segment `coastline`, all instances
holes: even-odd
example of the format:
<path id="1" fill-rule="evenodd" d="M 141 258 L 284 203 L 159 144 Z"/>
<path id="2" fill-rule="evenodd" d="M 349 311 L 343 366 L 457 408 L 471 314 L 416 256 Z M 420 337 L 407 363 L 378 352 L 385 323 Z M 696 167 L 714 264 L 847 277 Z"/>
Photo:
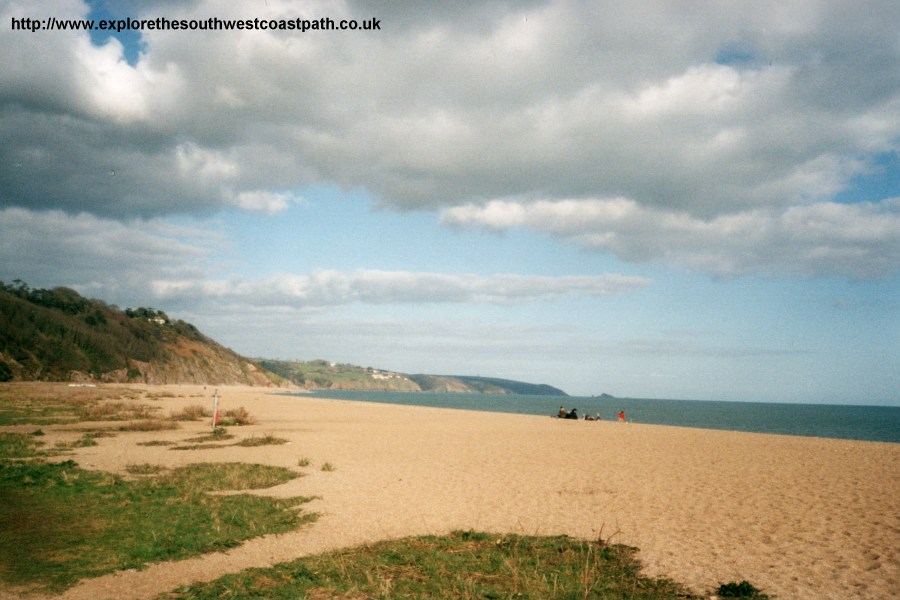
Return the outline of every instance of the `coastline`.
<path id="1" fill-rule="evenodd" d="M 568 396 L 564 398 L 545 396 L 522 396 L 351 390 L 317 390 L 309 393 L 315 397 L 393 404 L 428 406 L 503 414 L 556 415 L 558 406 L 577 407 L 581 415 L 601 413 L 603 420 L 614 421 L 619 410 L 624 410 L 630 422 L 711 430 L 737 431 L 824 438 L 900 443 L 900 407 L 885 405 L 838 405 L 665 399 Z"/>
<path id="2" fill-rule="evenodd" d="M 63 598 L 149 598 L 180 585 L 253 566 L 265 566 L 304 555 L 385 539 L 466 529 L 527 534 L 564 534 L 637 546 L 646 572 L 673 578 L 702 593 L 723 582 L 745 579 L 779 598 L 889 598 L 900 584 L 900 444 L 736 432 L 605 421 L 588 424 L 544 417 L 282 395 L 284 390 L 219 386 L 223 409 L 245 406 L 257 424 L 229 430 L 244 436 L 273 434 L 291 441 L 286 445 L 179 452 L 136 444 L 151 439 L 181 440 L 209 428 L 209 423 L 192 422 L 175 431 L 136 433 L 100 439 L 98 446 L 77 449 L 75 459 L 82 467 L 122 473 L 128 463 L 159 463 L 170 467 L 193 462 L 257 462 L 297 469 L 298 458 L 308 458 L 314 466 L 304 477 L 265 492 L 275 496 L 317 495 L 308 509 L 322 514 L 317 522 L 293 533 L 256 539 L 230 551 L 87 580 L 67 592 Z M 122 386 L 165 391 L 175 395 L 152 400 L 166 412 L 212 398 L 213 386 Z M 328 461 L 335 471 L 326 473 L 315 467 Z M 65 433 L 48 432 L 48 442 Z"/>

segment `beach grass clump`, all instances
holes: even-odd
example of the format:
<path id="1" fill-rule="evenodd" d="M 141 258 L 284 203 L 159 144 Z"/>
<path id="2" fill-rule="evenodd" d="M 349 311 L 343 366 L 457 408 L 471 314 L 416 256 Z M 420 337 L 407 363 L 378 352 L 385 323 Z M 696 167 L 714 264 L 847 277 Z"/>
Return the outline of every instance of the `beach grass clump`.
<path id="1" fill-rule="evenodd" d="M 95 408 L 103 404 L 115 404 L 123 408 L 126 404 L 122 399 L 130 400 L 136 397 L 135 391 L 126 388 L 82 387 L 70 387 L 66 384 L 37 382 L 12 382 L 0 386 L 0 426 L 25 424 L 46 425 L 59 424 L 88 419 L 99 412 L 116 412 L 101 408 Z"/>
<path id="2" fill-rule="evenodd" d="M 133 475 L 156 475 L 167 469 L 164 466 L 150 463 L 143 463 L 141 464 L 130 464 L 125 467 L 126 472 Z"/>
<path id="3" fill-rule="evenodd" d="M 324 462 L 321 467 L 321 471 L 326 472 L 332 472 L 336 471 L 336 467 L 329 462 Z"/>
<path id="4" fill-rule="evenodd" d="M 159 408 L 144 404 L 134 402 L 112 401 L 110 402 L 99 402 L 87 404 L 81 407 L 79 414 L 79 420 L 86 421 L 114 421 L 151 418 L 153 414 Z"/>
<path id="5" fill-rule="evenodd" d="M 224 428 L 218 428 L 210 434 L 186 439 L 185 442 L 198 443 L 221 441 L 226 441 L 234 438 L 234 434 L 228 434 Z"/>
<path id="6" fill-rule="evenodd" d="M 161 419 L 142 419 L 144 420 L 133 421 L 119 427 L 119 431 L 132 431 L 130 432 L 141 431 L 145 432 L 156 431 L 172 430 L 180 428 L 177 422 Z"/>
<path id="7" fill-rule="evenodd" d="M 5 432 L 0 432 L 0 457 L 5 458 L 20 458 L 31 457 L 35 455 L 39 446 L 43 444 L 43 442 L 22 434 Z"/>
<path id="8" fill-rule="evenodd" d="M 249 413 L 244 406 L 238 408 L 228 410 L 223 413 L 223 418 L 219 421 L 222 426 L 240 426 L 253 424 L 255 420 Z"/>
<path id="9" fill-rule="evenodd" d="M 98 445 L 95 438 L 87 434 L 85 434 L 79 438 L 69 441 L 59 441 L 55 443 L 55 449 L 58 451 L 70 450 L 75 448 L 90 447 Z"/>
<path id="10" fill-rule="evenodd" d="M 204 406 L 197 404 L 184 407 L 181 411 L 172 413 L 170 416 L 171 419 L 179 421 L 194 421 L 210 417 L 212 416 L 212 412 Z"/>
<path id="11" fill-rule="evenodd" d="M 244 447 L 252 447 L 268 445 L 280 445 L 289 442 L 285 439 L 276 437 L 270 434 L 259 437 L 253 436 L 246 438 L 237 443 L 236 445 Z"/>
<path id="12" fill-rule="evenodd" d="M 428 536 L 389 541 L 302 558 L 270 568 L 250 569 L 209 582 L 181 588 L 166 597 L 202 599 L 229 597 L 309 598 L 526 598 L 541 599 L 586 598 L 623 598 L 649 600 L 695 598 L 684 587 L 667 579 L 642 576 L 634 548 L 572 539 L 566 536 L 532 537 L 471 532 L 455 532 L 446 536 Z"/>
<path id="13" fill-rule="evenodd" d="M 261 535 L 290 531 L 315 517 L 297 510 L 308 498 L 277 499 L 249 494 L 212 495 L 207 492 L 231 490 L 243 491 L 281 484 L 299 475 L 286 468 L 245 464 L 203 464 L 187 466 L 133 481 L 108 473 L 83 470 L 72 460 L 55 463 L 21 459 L 17 456 L 34 450 L 33 439 L 23 435 L 19 441 L 0 435 L 0 489 L 4 498 L 0 506 L 0 528 L 4 537 L 0 549 L 0 584 L 39 593 L 57 593 L 71 586 L 80 579 L 167 560 L 174 560 L 236 546 L 246 540 Z M 143 474 L 155 467 L 136 465 L 131 470 Z"/>

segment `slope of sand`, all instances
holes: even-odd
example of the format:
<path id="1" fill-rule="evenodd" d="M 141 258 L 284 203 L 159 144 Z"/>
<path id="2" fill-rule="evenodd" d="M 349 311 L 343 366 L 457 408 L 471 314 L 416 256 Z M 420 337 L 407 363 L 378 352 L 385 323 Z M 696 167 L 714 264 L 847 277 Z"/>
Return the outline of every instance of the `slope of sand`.
<path id="1" fill-rule="evenodd" d="M 76 459 L 85 468 L 124 472 L 126 464 L 159 463 L 170 467 L 190 462 L 227 461 L 257 462 L 294 468 L 302 457 L 311 460 L 306 476 L 265 493 L 318 496 L 306 509 L 322 513 L 319 521 L 297 532 L 253 540 L 234 550 L 85 581 L 65 594 L 65 598 L 146 598 L 183 584 L 251 566 L 265 566 L 307 554 L 394 537 L 467 529 L 528 534 L 565 534 L 590 539 L 602 538 L 637 546 L 647 573 L 666 575 L 704 593 L 722 582 L 747 580 L 782 599 L 896 598 L 900 582 L 900 444 L 819 439 L 606 422 L 591 422 L 283 396 L 253 388 L 222 388 L 222 409 L 245 406 L 258 423 L 228 430 L 242 437 L 270 434 L 291 440 L 288 445 L 189 451 L 135 445 L 149 439 L 180 441 L 209 429 L 209 423 L 185 423 L 179 431 L 123 434 L 98 440 L 99 446 L 79 449 Z M 154 399 L 168 411 L 211 399 L 179 398 Z M 169 386 L 166 392 L 211 395 L 213 389 Z M 336 468 L 330 473 L 319 469 L 326 461 Z"/>

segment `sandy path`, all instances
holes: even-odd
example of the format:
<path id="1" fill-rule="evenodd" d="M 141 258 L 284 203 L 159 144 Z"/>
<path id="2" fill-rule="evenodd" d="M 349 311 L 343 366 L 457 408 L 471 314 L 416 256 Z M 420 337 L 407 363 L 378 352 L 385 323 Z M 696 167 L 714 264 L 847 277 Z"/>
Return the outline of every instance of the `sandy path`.
<path id="1" fill-rule="evenodd" d="M 265 566 L 307 554 L 393 537 L 465 529 L 532 534 L 564 533 L 590 539 L 615 534 L 612 540 L 638 546 L 648 573 L 665 574 L 703 592 L 721 582 L 746 579 L 783 599 L 894 598 L 900 584 L 900 444 L 830 440 L 604 422 L 574 422 L 535 416 L 504 415 L 275 396 L 251 388 L 222 389 L 223 407 L 246 406 L 259 424 L 228 430 L 243 436 L 272 434 L 291 440 L 287 445 L 178 452 L 135 444 L 148 439 L 182 440 L 209 426 L 194 422 L 175 432 L 124 434 L 78 452 L 77 462 L 88 468 L 121 472 L 127 464 L 148 462 L 174 466 L 188 462 L 217 461 L 258 462 L 295 468 L 300 457 L 312 460 L 307 476 L 266 492 L 271 494 L 320 496 L 308 508 L 323 514 L 316 523 L 294 533 L 257 539 L 230 551 L 84 581 L 62 597 L 69 599 L 148 598 L 177 586 L 253 566 Z M 160 400 L 173 409 L 198 402 L 197 397 Z M 325 461 L 337 468 L 331 473 L 318 469 Z"/>

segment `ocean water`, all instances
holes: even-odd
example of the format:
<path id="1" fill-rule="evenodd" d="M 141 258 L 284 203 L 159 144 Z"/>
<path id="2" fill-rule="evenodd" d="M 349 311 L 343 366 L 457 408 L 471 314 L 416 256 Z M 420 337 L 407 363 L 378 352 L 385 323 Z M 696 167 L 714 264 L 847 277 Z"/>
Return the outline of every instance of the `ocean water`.
<path id="1" fill-rule="evenodd" d="M 900 407 L 766 403 L 615 398 L 463 394 L 411 392 L 332 391 L 314 391 L 316 397 L 395 404 L 472 410 L 488 412 L 555 416 L 562 404 L 568 409 L 576 406 L 580 415 L 600 413 L 602 420 L 614 420 L 617 412 L 622 409 L 630 422 L 699 428 L 900 443 Z"/>

